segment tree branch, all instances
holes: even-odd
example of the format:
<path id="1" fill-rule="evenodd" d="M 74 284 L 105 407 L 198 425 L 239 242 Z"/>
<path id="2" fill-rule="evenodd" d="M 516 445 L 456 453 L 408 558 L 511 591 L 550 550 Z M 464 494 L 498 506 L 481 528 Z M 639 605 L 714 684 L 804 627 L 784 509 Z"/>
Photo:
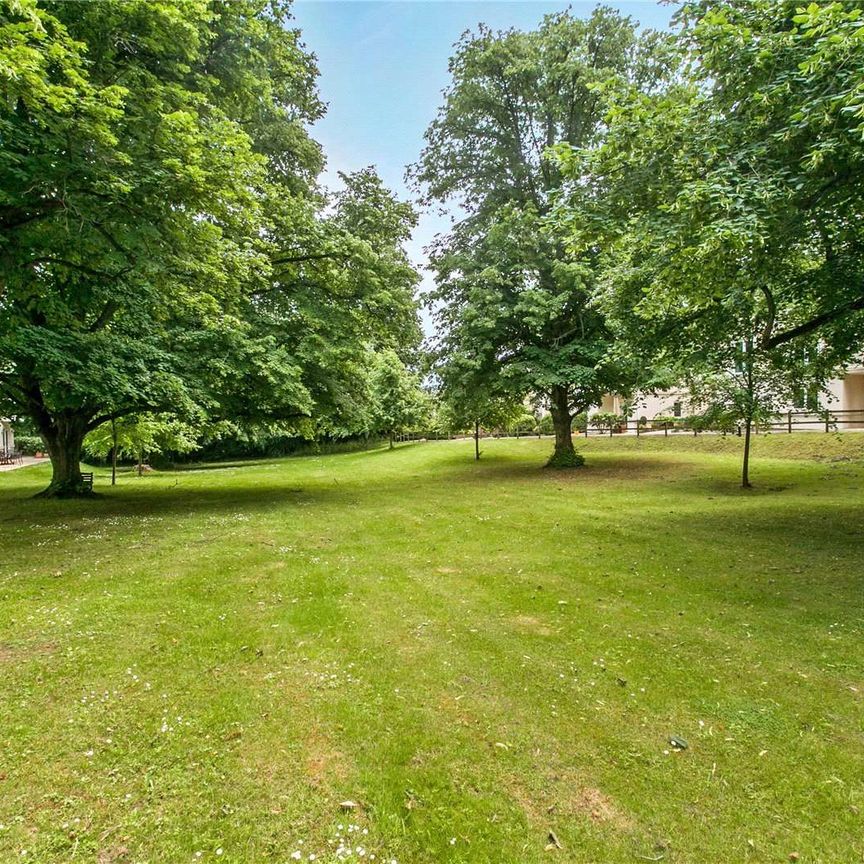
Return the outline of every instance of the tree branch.
<path id="1" fill-rule="evenodd" d="M 11 230 L 48 216 L 50 211 L 64 208 L 65 204 L 62 200 L 52 199 L 47 199 L 38 207 L 28 209 L 6 205 L 0 205 L 0 223 L 4 230 Z"/>
<path id="2" fill-rule="evenodd" d="M 772 349 L 793 339 L 813 332 L 822 326 L 852 312 L 864 310 L 864 296 L 860 296 L 840 306 L 816 316 L 803 324 L 782 332 L 771 338 L 763 347 L 767 349 Z"/>
<path id="3" fill-rule="evenodd" d="M 85 431 L 88 432 L 93 430 L 103 423 L 136 413 L 151 413 L 155 414 L 176 411 L 176 407 L 167 405 L 140 404 L 135 406 L 128 406 L 122 409 L 93 417 L 85 426 Z"/>
<path id="4" fill-rule="evenodd" d="M 108 300 L 102 311 L 98 317 L 89 328 L 89 332 L 93 333 L 103 329 L 108 324 L 115 313 L 119 309 L 119 304 L 113 300 Z"/>
<path id="5" fill-rule="evenodd" d="M 776 303 L 773 294 L 767 285 L 759 285 L 760 289 L 764 295 L 768 309 L 768 315 L 759 340 L 760 347 L 764 349 L 770 341 L 776 319 Z"/>
<path id="6" fill-rule="evenodd" d="M 272 263 L 275 265 L 327 259 L 342 258 L 347 257 L 341 253 L 331 252 L 333 253 L 304 254 L 300 255 L 291 255 L 279 256 L 272 259 Z"/>
<path id="7" fill-rule="evenodd" d="M 89 267 L 86 265 L 60 258 L 48 256 L 32 259 L 27 263 L 31 266 L 43 264 L 51 264 L 61 266 L 82 272 L 92 276 L 101 278 L 105 277 L 115 279 L 127 272 L 128 268 L 114 273 Z"/>
<path id="8" fill-rule="evenodd" d="M 21 386 L 12 382 L 8 376 L 0 376 L 0 388 L 4 388 L 10 393 L 14 394 L 13 397 L 22 407 L 27 405 L 27 395 Z"/>
<path id="9" fill-rule="evenodd" d="M 133 253 L 129 251 L 118 241 L 98 222 L 93 222 L 93 226 L 97 232 L 103 236 L 113 248 L 133 263 L 136 261 L 136 257 Z"/>

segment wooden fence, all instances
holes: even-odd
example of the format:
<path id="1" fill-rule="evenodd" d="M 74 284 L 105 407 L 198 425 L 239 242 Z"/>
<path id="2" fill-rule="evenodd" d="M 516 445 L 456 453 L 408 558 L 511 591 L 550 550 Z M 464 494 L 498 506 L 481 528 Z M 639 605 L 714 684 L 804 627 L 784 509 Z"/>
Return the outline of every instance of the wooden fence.
<path id="1" fill-rule="evenodd" d="M 822 409 L 818 411 L 789 411 L 773 415 L 768 421 L 754 424 L 754 432 L 772 432 L 815 431 L 829 432 L 853 429 L 864 430 L 864 409 L 854 409 L 840 410 Z M 637 435 L 662 432 L 666 436 L 671 432 L 691 432 L 695 435 L 705 431 L 715 432 L 724 430 L 713 429 L 709 426 L 701 427 L 693 425 L 692 418 L 681 418 L 669 418 L 643 423 L 633 419 L 628 419 L 600 428 L 592 427 L 589 419 L 588 427 L 583 430 L 586 435 L 608 435 L 621 434 L 629 432 Z M 725 429 L 728 434 L 742 434 L 743 425 L 739 424 L 733 429 Z"/>
<path id="2" fill-rule="evenodd" d="M 769 420 L 754 425 L 754 432 L 768 432 L 791 433 L 795 431 L 810 431 L 827 432 L 857 429 L 864 431 L 864 409 L 835 410 L 822 409 L 817 411 L 789 411 L 774 415 Z M 689 433 L 696 435 L 706 432 L 740 435 L 744 432 L 741 424 L 731 428 L 719 429 L 708 426 L 694 425 L 693 418 L 684 417 L 678 418 L 667 417 L 643 423 L 633 419 L 623 419 L 602 427 L 592 426 L 590 418 L 587 427 L 574 428 L 574 432 L 596 436 L 612 436 L 616 434 L 634 433 L 638 436 L 645 434 L 663 435 Z M 415 432 L 395 435 L 393 440 L 401 442 L 427 440 L 441 440 L 474 437 L 467 433 L 462 434 L 434 432 Z M 484 431 L 481 437 L 538 437 L 537 431 L 500 429 L 492 431 Z"/>

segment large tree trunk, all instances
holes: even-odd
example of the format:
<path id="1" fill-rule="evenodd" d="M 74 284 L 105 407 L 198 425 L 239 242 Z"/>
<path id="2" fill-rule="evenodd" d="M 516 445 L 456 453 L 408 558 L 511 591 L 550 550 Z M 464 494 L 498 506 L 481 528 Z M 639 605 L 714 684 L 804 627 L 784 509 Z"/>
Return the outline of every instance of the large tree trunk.
<path id="1" fill-rule="evenodd" d="M 475 448 L 475 461 L 479 461 L 480 457 L 480 449 L 479 445 L 480 435 L 480 426 L 479 421 L 475 421 L 475 430 L 474 434 Z"/>
<path id="2" fill-rule="evenodd" d="M 555 436 L 555 445 L 553 454 L 548 463 L 548 467 L 565 468 L 577 467 L 584 464 L 584 458 L 575 452 L 572 440 L 572 417 L 566 388 L 554 388 L 551 394 L 550 408 Z"/>
<path id="3" fill-rule="evenodd" d="M 40 424 L 40 432 L 49 454 L 52 466 L 52 479 L 50 485 L 36 497 L 61 498 L 81 497 L 91 495 L 93 490 L 84 488 L 80 467 L 80 461 L 83 443 L 86 432 L 86 419 L 72 415 L 53 419 L 47 423 Z"/>

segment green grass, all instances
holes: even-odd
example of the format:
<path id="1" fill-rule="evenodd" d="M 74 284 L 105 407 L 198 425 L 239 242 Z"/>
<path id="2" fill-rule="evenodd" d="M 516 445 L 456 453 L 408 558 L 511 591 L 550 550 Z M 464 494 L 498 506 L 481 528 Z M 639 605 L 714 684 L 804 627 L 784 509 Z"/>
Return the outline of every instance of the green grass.
<path id="1" fill-rule="evenodd" d="M 0 474 L 0 862 L 291 862 L 294 851 L 335 862 L 337 835 L 367 851 L 345 860 L 416 862 L 783 862 L 854 862 L 864 857 L 864 467 L 861 435 L 800 435 L 757 440 L 751 493 L 737 489 L 739 440 L 681 437 L 581 441 L 589 465 L 570 474 L 542 470 L 550 441 L 487 441 L 476 465 L 470 441 L 421 444 L 365 453 L 224 465 L 122 478 L 114 491 L 97 471 L 97 501 L 30 501 L 48 477 L 45 466 Z M 673 752 L 672 735 L 687 739 L 687 750 Z M 547 851 L 551 830 L 562 848 Z"/>

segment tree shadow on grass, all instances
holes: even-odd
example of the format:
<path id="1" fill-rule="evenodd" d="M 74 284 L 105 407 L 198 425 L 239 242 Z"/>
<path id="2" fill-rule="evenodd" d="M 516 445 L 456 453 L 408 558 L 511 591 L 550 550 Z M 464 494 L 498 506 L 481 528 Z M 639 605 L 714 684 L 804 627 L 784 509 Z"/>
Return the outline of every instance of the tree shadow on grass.
<path id="1" fill-rule="evenodd" d="M 319 520 L 323 531 L 332 519 L 387 519 L 395 511 L 424 513 L 427 507 L 446 519 L 463 519 L 466 497 L 494 508 L 497 492 L 513 489 L 528 508 L 537 502 L 549 517 L 520 522 L 514 508 L 512 535 L 495 543 L 561 543 L 550 527 L 560 516 L 577 558 L 581 526 L 612 541 L 620 536 L 623 557 L 618 565 L 625 575 L 634 555 L 644 560 L 644 578 L 692 601 L 701 594 L 710 608 L 722 606 L 742 610 L 754 602 L 768 611 L 791 609 L 799 622 L 809 607 L 824 615 L 847 614 L 862 607 L 864 572 L 858 565 L 864 552 L 864 501 L 855 496 L 844 497 L 850 481 L 838 477 L 839 489 L 822 466 L 808 466 L 796 482 L 789 466 L 767 466 L 756 490 L 740 490 L 734 466 L 698 463 L 646 454 L 620 459 L 610 456 L 593 458 L 588 466 L 565 473 L 544 469 L 541 462 L 499 453 L 475 464 L 456 450 L 443 452 L 424 465 L 393 466 L 371 477 L 349 471 L 328 472 L 311 478 L 300 473 L 241 472 L 226 485 L 220 471 L 193 482 L 189 473 L 163 474 L 129 482 L 89 501 L 36 501 L 29 498 L 44 477 L 40 475 L 14 488 L 21 496 L 0 495 L 0 523 L 9 528 L 8 543 L 22 543 L 22 531 L 33 531 L 34 543 L 41 529 L 87 534 L 100 519 L 176 519 L 244 515 L 253 533 L 256 516 L 291 520 L 294 513 Z M 251 465 L 284 465 L 280 460 Z M 172 530 L 167 520 L 158 530 Z M 220 528 L 211 528 L 217 543 Z"/>
<path id="2" fill-rule="evenodd" d="M 576 468 L 564 469 L 548 468 L 543 461 L 529 463 L 523 459 L 510 459 L 493 456 L 477 463 L 469 470 L 461 471 L 451 482 L 475 483 L 479 480 L 491 482 L 516 480 L 543 484 L 556 483 L 569 489 L 580 488 L 590 489 L 593 485 L 610 481 L 631 482 L 641 480 L 674 479 L 683 468 L 690 467 L 692 463 L 667 457 L 647 456 L 627 454 L 624 458 L 619 458 L 589 454 L 585 465 Z"/>
<path id="3" fill-rule="evenodd" d="M 168 471 L 179 473 L 197 473 L 216 472 L 229 469 L 239 469 L 255 467 L 276 467 L 295 462 L 300 463 L 322 459 L 338 461 L 353 457 L 363 456 L 368 457 L 389 453 L 393 454 L 420 446 L 421 442 L 399 442 L 391 452 L 386 444 L 339 452 L 303 453 L 287 454 L 283 456 L 267 456 L 243 458 L 236 458 L 224 461 L 193 462 L 174 464 Z"/>
<path id="4" fill-rule="evenodd" d="M 193 489 L 163 485 L 150 485 L 145 489 L 117 488 L 113 491 L 105 491 L 85 500 L 75 499 L 41 501 L 33 499 L 29 489 L 19 498 L 7 498 L 0 507 L 0 523 L 18 521 L 32 522 L 36 526 L 54 521 L 65 521 L 74 529 L 74 521 L 116 517 L 166 517 L 235 512 L 264 513 L 291 506 L 304 507 L 345 501 L 353 496 L 337 487 L 330 489 L 321 486 L 301 487 L 296 483 L 289 485 L 263 483 L 259 485 L 227 488 L 220 486 L 198 486 Z"/>
<path id="5" fill-rule="evenodd" d="M 732 607 L 744 612 L 752 608 L 777 612 L 778 635 L 782 633 L 787 612 L 803 624 L 808 614 L 821 613 L 823 620 L 854 619 L 864 613 L 864 571 L 859 564 L 864 556 L 864 507 L 859 504 L 821 501 L 818 508 L 786 507 L 778 497 L 776 505 L 764 503 L 759 510 L 750 509 L 744 516 L 733 508 L 678 517 L 666 525 L 679 551 L 677 566 L 667 568 L 670 588 L 686 596 L 695 592 L 710 595 L 714 608 Z M 646 519 L 646 537 L 661 529 L 662 519 Z M 687 559 L 697 562 L 688 566 Z"/>
<path id="6" fill-rule="evenodd" d="M 141 517 L 166 517 L 237 512 L 265 514 L 282 508 L 339 507 L 361 511 L 367 503 L 379 508 L 388 498 L 397 503 L 407 491 L 406 508 L 426 494 L 431 499 L 468 494 L 493 503 L 496 491 L 516 485 L 527 496 L 535 489 L 548 504 L 548 493 L 603 498 L 624 484 L 633 484 L 633 495 L 624 503 L 635 508 L 664 501 L 667 494 L 675 495 L 677 506 L 708 505 L 706 499 L 743 503 L 770 496 L 781 498 L 806 494 L 808 485 L 826 488 L 816 472 L 824 472 L 824 466 L 801 473 L 800 482 L 790 482 L 789 472 L 767 467 L 753 490 L 741 490 L 734 465 L 693 461 L 693 456 L 646 454 L 591 454 L 587 466 L 565 471 L 543 468 L 544 453 L 492 453 L 475 463 L 466 448 L 439 448 L 426 463 L 404 465 L 396 458 L 372 478 L 339 462 L 353 456 L 358 468 L 374 456 L 376 464 L 386 454 L 397 455 L 420 444 L 411 442 L 396 448 L 328 455 L 326 460 L 335 470 L 313 477 L 289 470 L 302 467 L 304 457 L 207 464 L 163 472 L 141 478 L 126 478 L 114 489 L 99 482 L 105 475 L 97 475 L 98 497 L 84 501 L 34 501 L 31 497 L 45 481 L 44 471 L 26 478 L 0 493 L 0 523 L 28 521 L 42 523 L 118 516 Z M 752 525 L 759 524 L 773 508 L 745 508 Z M 226 484 L 225 469 L 238 470 Z M 269 469 L 289 469 L 280 474 Z"/>
<path id="7" fill-rule="evenodd" d="M 191 474 L 217 472 L 227 470 L 268 467 L 274 467 L 282 463 L 286 457 L 263 457 L 261 458 L 239 459 L 221 462 L 200 462 L 175 464 L 164 470 L 171 473 L 184 474 Z"/>

